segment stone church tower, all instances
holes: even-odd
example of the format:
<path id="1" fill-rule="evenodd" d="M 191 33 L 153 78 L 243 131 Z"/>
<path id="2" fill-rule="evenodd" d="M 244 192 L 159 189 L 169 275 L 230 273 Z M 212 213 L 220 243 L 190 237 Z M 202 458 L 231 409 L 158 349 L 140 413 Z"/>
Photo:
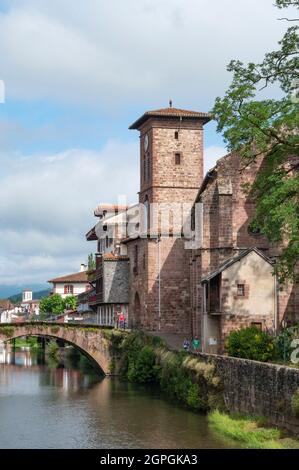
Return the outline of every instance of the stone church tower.
<path id="1" fill-rule="evenodd" d="M 181 224 L 175 225 L 173 221 L 176 214 L 171 213 L 167 216 L 171 227 L 170 233 L 164 233 L 161 213 L 158 209 L 158 224 L 153 227 L 153 204 L 166 205 L 170 203 L 194 203 L 203 177 L 203 127 L 210 119 L 210 114 L 173 108 L 170 102 L 169 108 L 147 112 L 129 127 L 140 132 L 140 183 L 139 202 L 144 204 L 148 209 L 148 221 L 146 235 L 126 240 L 130 262 L 130 292 L 129 315 L 131 319 L 131 326 L 139 326 L 146 330 L 185 334 L 190 334 L 191 328 L 189 254 L 185 247 L 185 241 L 180 237 L 174 236 L 181 233 Z"/>

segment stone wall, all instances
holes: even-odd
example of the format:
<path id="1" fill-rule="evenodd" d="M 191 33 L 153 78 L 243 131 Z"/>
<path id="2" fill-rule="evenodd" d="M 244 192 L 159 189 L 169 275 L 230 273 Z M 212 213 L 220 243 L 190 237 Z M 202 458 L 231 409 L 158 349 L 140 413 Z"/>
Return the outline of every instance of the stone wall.
<path id="1" fill-rule="evenodd" d="M 215 364 L 217 375 L 221 378 L 224 389 L 224 398 L 226 406 L 230 412 L 235 412 L 246 413 L 258 416 L 264 416 L 268 418 L 271 424 L 285 428 L 299 435 L 299 419 L 295 417 L 292 411 L 291 402 L 292 397 L 299 387 L 299 369 L 248 360 L 214 355 L 198 354 L 204 361 Z"/>
<path id="2" fill-rule="evenodd" d="M 104 263 L 104 302 L 107 303 L 120 303 L 120 304 L 129 302 L 129 260 L 124 260 L 110 261 L 106 260 Z"/>

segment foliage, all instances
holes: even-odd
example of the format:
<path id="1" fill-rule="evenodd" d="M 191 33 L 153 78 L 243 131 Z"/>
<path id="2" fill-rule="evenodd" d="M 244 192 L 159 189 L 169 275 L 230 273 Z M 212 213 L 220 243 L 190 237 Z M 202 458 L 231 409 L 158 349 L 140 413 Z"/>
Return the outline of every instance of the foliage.
<path id="1" fill-rule="evenodd" d="M 40 312 L 44 314 L 57 315 L 58 315 L 64 312 L 65 305 L 63 300 L 61 296 L 58 294 L 54 294 L 50 296 L 42 299 L 41 298 L 40 305 Z"/>
<path id="2" fill-rule="evenodd" d="M 147 345 L 142 348 L 137 354 L 129 354 L 128 374 L 127 376 L 129 381 L 141 383 L 150 383 L 156 381 L 157 373 L 157 368 L 155 364 L 155 354 L 153 348 Z"/>
<path id="3" fill-rule="evenodd" d="M 77 306 L 77 297 L 75 296 L 69 295 L 71 296 L 67 296 L 64 300 L 64 309 L 69 310 L 75 310 Z"/>
<path id="4" fill-rule="evenodd" d="M 291 404 L 293 413 L 298 419 L 299 417 L 299 387 L 293 396 L 291 400 Z"/>
<path id="5" fill-rule="evenodd" d="M 218 124 L 217 131 L 222 133 L 230 151 L 238 153 L 243 159 L 244 168 L 257 160 L 260 156 L 264 156 L 264 164 L 250 190 L 250 196 L 256 207 L 254 223 L 270 241 L 276 243 L 283 242 L 283 252 L 275 268 L 282 283 L 288 278 L 295 279 L 295 266 L 299 259 L 299 177 L 298 173 L 299 163 L 299 150 L 298 127 L 299 123 L 298 102 L 298 70 L 299 62 L 298 53 L 299 45 L 298 26 L 290 26 L 280 42 L 278 50 L 266 54 L 262 62 L 257 64 L 252 62 L 246 65 L 238 60 L 233 60 L 228 66 L 228 71 L 233 73 L 232 83 L 223 98 L 217 98 L 212 112 Z M 283 8 L 292 5 L 299 8 L 299 0 L 276 0 L 276 7 Z M 275 95 L 280 87 L 280 97 L 265 98 L 265 88 L 270 94 L 270 87 L 274 88 Z"/>
<path id="6" fill-rule="evenodd" d="M 94 255 L 92 253 L 88 255 L 88 271 L 93 271 L 96 267 L 96 263 Z"/>
<path id="7" fill-rule="evenodd" d="M 294 326 L 287 328 L 282 329 L 279 334 L 275 339 L 275 355 L 276 359 L 279 359 L 285 361 L 290 361 L 290 357 L 293 350 L 291 346 L 292 341 L 299 338 L 299 325 L 294 325 Z"/>
<path id="8" fill-rule="evenodd" d="M 54 294 L 50 296 L 41 299 L 40 304 L 40 312 L 42 317 L 44 318 L 48 315 L 58 315 L 62 314 L 66 310 L 75 310 L 77 306 L 77 296 L 68 296 L 64 299 L 58 294 Z"/>
<path id="9" fill-rule="evenodd" d="M 116 350 L 122 362 L 121 370 L 124 377 L 132 382 L 144 384 L 149 383 L 158 385 L 163 393 L 169 398 L 176 401 L 193 410 L 207 410 L 216 404 L 223 409 L 223 396 L 222 389 L 219 378 L 215 374 L 214 366 L 210 364 L 205 364 L 198 358 L 187 354 L 183 352 L 178 353 L 167 350 L 163 342 L 156 337 L 149 337 L 140 332 L 132 334 L 122 335 L 123 339 L 116 342 Z"/>
<path id="10" fill-rule="evenodd" d="M 7 337 L 9 337 L 13 336 L 14 332 L 14 327 L 12 326 L 0 326 L 0 334 L 2 334 Z"/>
<path id="11" fill-rule="evenodd" d="M 31 349 L 35 349 L 40 348 L 40 345 L 37 337 L 33 337 L 27 336 L 29 337 L 21 338 L 16 338 L 15 345 L 18 348 L 24 347 L 28 347 Z"/>
<path id="12" fill-rule="evenodd" d="M 56 334 L 57 334 L 60 329 L 60 326 L 56 325 L 52 326 L 51 327 L 51 333 Z"/>
<path id="13" fill-rule="evenodd" d="M 274 357 L 274 341 L 271 336 L 255 327 L 249 327 L 234 331 L 231 331 L 226 340 L 226 348 L 230 356 L 248 359 L 265 362 Z"/>
<path id="14" fill-rule="evenodd" d="M 59 350 L 59 348 L 56 341 L 54 339 L 47 344 L 47 352 L 48 356 L 54 359 L 57 359 L 57 355 Z"/>
<path id="15" fill-rule="evenodd" d="M 282 449 L 288 447 L 282 439 L 281 441 L 281 434 L 279 430 L 275 428 L 262 427 L 265 421 L 266 420 L 245 416 L 233 415 L 229 416 L 216 410 L 209 414 L 208 418 L 210 426 L 217 432 L 241 443 L 245 448 L 260 449 Z"/>

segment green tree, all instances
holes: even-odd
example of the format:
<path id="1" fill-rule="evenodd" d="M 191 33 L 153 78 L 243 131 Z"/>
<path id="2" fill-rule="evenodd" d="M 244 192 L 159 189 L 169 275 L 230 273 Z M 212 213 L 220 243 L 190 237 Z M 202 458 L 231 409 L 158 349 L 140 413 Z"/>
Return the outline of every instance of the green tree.
<path id="1" fill-rule="evenodd" d="M 65 303 L 61 296 L 58 294 L 54 294 L 50 296 L 42 299 L 41 298 L 40 305 L 40 311 L 42 315 L 42 317 L 44 317 L 48 315 L 58 315 L 64 312 L 65 307 Z"/>
<path id="2" fill-rule="evenodd" d="M 271 242 L 283 244 L 282 254 L 275 268 L 282 282 L 288 278 L 295 279 L 295 266 L 299 259 L 299 146 L 298 135 L 299 115 L 298 111 L 299 95 L 299 60 L 298 56 L 299 44 L 297 18 L 288 17 L 279 19 L 292 22 L 279 43 L 279 49 L 266 54 L 262 62 L 244 64 L 238 60 L 231 61 L 227 68 L 233 75 L 232 83 L 222 98 L 217 97 L 212 113 L 218 124 L 217 130 L 222 133 L 230 151 L 238 153 L 243 159 L 244 168 L 260 156 L 264 156 L 264 165 L 251 188 L 248 188 L 256 206 L 255 216 L 252 226 L 260 229 Z M 280 9 L 291 7 L 299 8 L 299 0 L 276 0 L 276 6 Z M 271 98 L 264 97 L 270 93 Z"/>
<path id="3" fill-rule="evenodd" d="M 96 267 L 96 263 L 94 255 L 92 253 L 88 255 L 88 271 L 91 271 L 95 269 Z"/>
<path id="4" fill-rule="evenodd" d="M 75 310 L 77 306 L 77 297 L 75 296 L 67 296 L 64 300 L 64 308 L 67 310 Z"/>

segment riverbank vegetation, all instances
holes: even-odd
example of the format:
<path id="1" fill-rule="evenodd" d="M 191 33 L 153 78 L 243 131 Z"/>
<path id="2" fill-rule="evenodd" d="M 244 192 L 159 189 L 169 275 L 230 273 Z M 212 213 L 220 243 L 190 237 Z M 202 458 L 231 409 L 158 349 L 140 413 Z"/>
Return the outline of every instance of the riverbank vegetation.
<path id="1" fill-rule="evenodd" d="M 212 412 L 208 415 L 208 419 L 210 426 L 213 430 L 221 435 L 231 439 L 237 442 L 246 448 L 253 449 L 280 449 L 299 448 L 299 442 L 293 439 L 284 436 L 283 432 L 279 429 L 267 426 L 267 422 L 265 418 L 256 418 L 248 416 L 238 415 L 228 415 L 217 410 Z"/>
<path id="2" fill-rule="evenodd" d="M 37 337 L 20 337 L 15 339 L 15 347 L 18 348 L 23 348 L 38 349 L 41 347 Z"/>
<path id="3" fill-rule="evenodd" d="M 235 331 L 231 331 L 226 340 L 226 344 L 225 345 L 227 353 L 231 356 L 263 362 L 270 362 L 292 366 L 298 366 L 298 354 L 292 359 L 292 354 L 297 346 L 297 342 L 295 341 L 299 336 L 299 325 L 293 325 L 292 327 L 284 328 L 280 331 L 278 335 L 274 336 L 255 327 L 249 327 L 240 329 Z"/>
<path id="4" fill-rule="evenodd" d="M 151 384 L 157 386 L 168 398 L 196 411 L 206 411 L 217 408 L 224 409 L 223 395 L 221 382 L 215 371 L 214 364 L 207 364 L 198 358 L 187 353 L 170 351 L 159 337 L 147 336 L 141 332 L 128 334 L 113 330 L 104 333 L 112 349 L 111 354 L 118 357 L 117 364 L 119 374 L 128 381 L 141 384 Z M 116 363 L 112 363 L 111 368 L 115 372 Z"/>

